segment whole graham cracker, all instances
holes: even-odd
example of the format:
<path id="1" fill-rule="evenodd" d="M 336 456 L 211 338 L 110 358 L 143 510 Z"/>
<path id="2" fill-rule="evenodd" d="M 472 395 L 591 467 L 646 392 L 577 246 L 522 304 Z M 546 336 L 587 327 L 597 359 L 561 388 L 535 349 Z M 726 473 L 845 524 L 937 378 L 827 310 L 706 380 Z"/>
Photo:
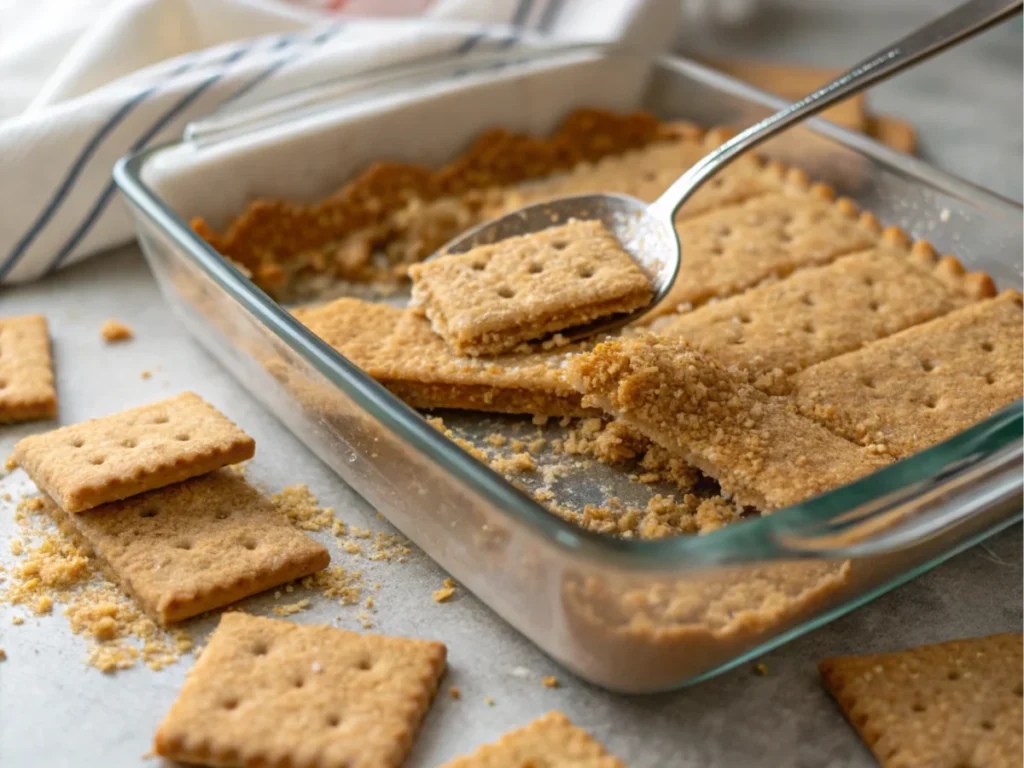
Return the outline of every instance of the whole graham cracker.
<path id="1" fill-rule="evenodd" d="M 598 345 L 592 353 L 574 357 L 567 366 L 567 379 L 585 396 L 584 403 L 596 405 L 718 481 L 723 491 L 740 504 L 768 512 L 785 507 L 850 482 L 886 465 L 889 461 L 829 432 L 818 424 L 793 412 L 787 400 L 768 396 L 747 383 L 745 375 L 729 370 L 678 340 L 672 341 L 649 335 L 641 338 L 616 340 Z"/>
<path id="2" fill-rule="evenodd" d="M 472 754 L 449 761 L 439 768 L 529 768 L 545 766 L 551 768 L 625 768 L 624 762 L 609 754 L 601 744 L 571 722 L 569 718 L 560 712 L 553 711 L 516 730 L 502 736 L 498 741 L 480 747 Z"/>
<path id="3" fill-rule="evenodd" d="M 445 408 L 563 416 L 594 413 L 581 405 L 579 394 L 565 382 L 561 369 L 568 355 L 581 349 L 578 345 L 504 355 L 489 359 L 456 356 L 431 329 L 429 321 L 412 311 L 347 298 L 337 300 L 316 310 L 297 312 L 296 316 L 313 331 L 411 406 L 424 409 Z M 348 327 L 355 329 L 351 335 L 345 332 Z M 365 320 L 372 315 L 377 323 Z"/>
<path id="4" fill-rule="evenodd" d="M 952 313 L 809 368 L 793 378 L 794 393 L 802 413 L 822 423 L 837 434 L 901 459 L 957 434 L 1023 395 L 1024 321 L 1020 294 L 1010 290 L 995 298 L 973 304 Z"/>
<path id="5" fill-rule="evenodd" d="M 22 439 L 14 446 L 14 458 L 41 490 L 47 493 L 67 512 L 80 512 L 96 506 L 184 480 L 253 457 L 255 442 L 221 413 L 194 393 L 186 392 L 169 399 Z"/>
<path id="6" fill-rule="evenodd" d="M 279 768 L 395 768 L 403 762 L 433 697 L 445 666 L 446 646 L 437 642 L 355 633 L 326 626 L 304 626 L 237 613 L 226 613 L 155 735 L 155 752 L 162 756 L 191 763 L 215 766 L 273 765 Z"/>
<path id="7" fill-rule="evenodd" d="M 878 241 L 882 230 L 872 215 L 860 213 L 850 200 L 833 201 L 831 191 L 824 187 L 807 185 L 798 172 L 794 172 L 795 179 L 785 193 L 764 195 L 678 222 L 676 227 L 680 240 L 680 274 L 672 289 L 647 318 L 702 304 L 712 298 L 723 298 L 746 290 L 770 278 L 784 277 L 798 269 L 827 263 L 844 254 L 873 247 Z"/>
<path id="8" fill-rule="evenodd" d="M 47 322 L 43 315 L 29 316 L 0 318 L 0 424 L 52 418 L 56 416 L 57 400 Z"/>
<path id="9" fill-rule="evenodd" d="M 434 329 L 457 355 L 494 355 L 514 349 L 524 342 L 617 313 L 629 312 L 650 303 L 653 293 L 649 278 L 614 236 L 599 220 L 572 220 L 563 225 L 477 247 L 461 254 L 450 254 L 410 268 L 413 305 L 421 308 Z"/>
<path id="10" fill-rule="evenodd" d="M 269 500 L 233 471 L 222 469 L 186 481 L 95 508 L 87 514 L 69 515 L 47 498 L 47 511 L 94 554 L 110 573 L 150 616 L 165 626 L 321 570 L 329 564 L 328 550 L 294 527 Z"/>
<path id="11" fill-rule="evenodd" d="M 966 273 L 953 257 L 938 258 L 933 249 L 923 241 L 909 246 L 898 231 L 887 231 L 878 247 L 839 258 L 831 264 L 801 270 L 783 279 L 670 318 L 656 327 L 659 334 L 671 338 L 679 337 L 726 365 L 748 370 L 754 383 L 767 391 L 785 390 L 789 376 L 809 366 L 861 347 L 865 344 L 935 318 L 995 292 L 991 279 L 978 273 Z"/>
<path id="12" fill-rule="evenodd" d="M 967 765 L 989 768 L 1016 768 L 1022 764 L 1024 708 L 1022 704 L 1022 634 L 1013 633 L 951 641 L 889 653 L 826 659 L 818 664 L 822 680 L 851 724 L 885 768 L 960 768 Z"/>

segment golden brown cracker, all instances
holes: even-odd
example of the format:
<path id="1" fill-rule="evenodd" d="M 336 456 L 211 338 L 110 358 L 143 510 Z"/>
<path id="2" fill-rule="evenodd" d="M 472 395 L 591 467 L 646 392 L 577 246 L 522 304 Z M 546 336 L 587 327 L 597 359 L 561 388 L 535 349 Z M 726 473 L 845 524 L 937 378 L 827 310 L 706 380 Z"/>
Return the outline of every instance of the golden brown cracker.
<path id="1" fill-rule="evenodd" d="M 770 397 L 748 384 L 745 376 L 729 370 L 680 341 L 648 336 L 636 339 L 624 339 L 600 344 L 592 353 L 572 358 L 567 366 L 567 378 L 585 396 L 584 403 L 597 405 L 656 443 L 679 456 L 719 482 L 723 492 L 730 495 L 737 503 L 767 512 L 790 505 L 845 484 L 888 464 L 888 460 L 836 436 L 811 420 L 794 413 L 786 400 Z"/>
<path id="2" fill-rule="evenodd" d="M 0 318 L 0 424 L 55 418 L 57 409 L 57 401 L 49 336 L 46 318 L 40 314 L 27 316 Z"/>
<path id="3" fill-rule="evenodd" d="M 984 766 L 988 768 L 1009 768 L 1022 765 L 1022 717 L 1022 634 L 1013 633 L 951 641 L 888 653 L 826 659 L 819 664 L 822 680 L 851 724 L 885 768 L 960 768 L 964 766 Z"/>
<path id="4" fill-rule="evenodd" d="M 255 450 L 254 440 L 217 410 L 194 393 L 186 392 L 166 400 L 23 439 L 14 446 L 14 458 L 41 490 L 50 495 L 66 512 L 80 512 L 96 506 L 184 480 L 252 457 Z"/>
<path id="5" fill-rule="evenodd" d="M 859 348 L 865 344 L 943 315 L 968 303 L 980 286 L 966 276 L 948 280 L 939 267 L 946 261 L 937 262 L 932 249 L 923 242 L 907 249 L 896 232 L 877 248 L 842 257 L 828 265 L 801 270 L 786 278 L 669 318 L 655 329 L 663 336 L 682 338 L 725 365 L 747 370 L 755 384 L 769 390 L 786 386 L 788 376 L 814 364 Z M 989 280 L 983 291 L 994 290 Z"/>
<path id="6" fill-rule="evenodd" d="M 625 768 L 625 763 L 608 753 L 602 745 L 583 730 L 577 727 L 561 712 L 553 711 L 516 730 L 504 735 L 496 742 L 479 747 L 474 753 L 447 762 L 440 768 L 525 768 L 545 766 L 552 768 Z"/>
<path id="7" fill-rule="evenodd" d="M 912 124 L 898 118 L 887 116 L 875 116 L 868 119 L 867 133 L 880 142 L 906 154 L 915 154 L 917 149 L 917 137 L 916 130 Z"/>
<path id="8" fill-rule="evenodd" d="M 769 278 L 784 277 L 800 268 L 825 264 L 844 254 L 873 247 L 878 241 L 881 232 L 873 216 L 859 213 L 855 205 L 847 200 L 833 202 L 827 189 L 816 186 L 805 190 L 795 182 L 787 193 L 759 196 L 740 204 L 720 209 L 676 223 L 681 245 L 679 276 L 670 292 L 650 314 L 648 318 L 702 304 L 714 297 L 722 298 L 748 289 Z"/>
<path id="9" fill-rule="evenodd" d="M 315 765 L 319 768 L 396 768 L 403 762 L 433 697 L 445 666 L 446 646 L 437 642 L 355 633 L 326 626 L 306 626 L 236 613 L 226 613 L 155 735 L 155 751 L 162 756 L 191 763 L 216 766 L 271 765 L 286 768 Z"/>
<path id="10" fill-rule="evenodd" d="M 1009 290 L 998 297 L 983 301 L 806 369 L 794 378 L 795 395 L 802 412 L 847 439 L 874 446 L 898 458 L 907 456 L 957 434 L 1022 396 L 1024 347 L 1023 317 L 1020 294 Z"/>
<path id="11" fill-rule="evenodd" d="M 101 560 L 106 568 L 152 618 L 166 625 L 236 601 L 253 594 L 311 574 L 328 566 L 330 558 L 325 548 L 294 527 L 271 502 L 236 473 L 224 468 L 200 477 L 101 506 L 80 515 L 65 514 L 48 498 L 49 512 L 59 520 Z"/>
<path id="12" fill-rule="evenodd" d="M 591 412 L 581 406 L 579 394 L 563 380 L 561 369 L 569 353 L 580 350 L 578 345 L 504 355 L 491 359 L 456 356 L 431 329 L 429 321 L 413 312 L 351 299 L 340 299 L 316 310 L 296 313 L 299 319 L 408 404 L 417 408 L 450 408 L 499 412 L 553 415 L 582 415 Z M 350 336 L 345 329 L 354 328 Z M 380 321 L 367 320 L 372 316 Z"/>
<path id="13" fill-rule="evenodd" d="M 524 342 L 617 313 L 629 312 L 650 302 L 653 293 L 649 279 L 615 237 L 599 220 L 571 220 L 566 224 L 480 246 L 459 254 L 450 254 L 410 268 L 413 303 L 423 311 L 434 329 L 458 355 L 496 355 L 513 349 Z"/>

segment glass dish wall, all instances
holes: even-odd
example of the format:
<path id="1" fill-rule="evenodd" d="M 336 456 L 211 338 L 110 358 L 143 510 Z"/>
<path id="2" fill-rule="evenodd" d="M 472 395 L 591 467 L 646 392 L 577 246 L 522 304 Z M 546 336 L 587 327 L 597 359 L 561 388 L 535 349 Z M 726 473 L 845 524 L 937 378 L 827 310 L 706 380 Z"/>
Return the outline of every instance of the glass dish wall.
<path id="1" fill-rule="evenodd" d="M 185 222 L 199 213 L 219 228 L 256 196 L 311 201 L 330 193 L 373 161 L 383 158 L 441 165 L 487 127 L 546 134 L 573 108 L 646 109 L 666 119 L 687 119 L 708 126 L 750 123 L 779 102 L 690 62 L 672 58 L 649 60 L 591 48 L 535 55 L 510 54 L 373 74 L 320 87 L 246 114 L 226 115 L 193 127 L 187 140 L 122 160 L 114 174 L 134 216 L 142 247 L 167 300 L 187 327 L 244 385 L 341 477 L 485 603 L 560 662 L 588 680 L 612 689 L 637 693 L 667 689 L 711 675 L 849 610 L 1021 518 L 1022 405 L 1019 401 L 958 437 L 844 488 L 782 511 L 701 536 L 651 541 L 618 540 L 591 534 L 557 518 L 431 428 L 425 420 L 315 337 L 190 230 Z M 1021 207 L 843 130 L 819 124 L 792 130 L 760 151 L 804 168 L 878 216 L 995 277 L 1001 288 L 1021 286 Z"/>

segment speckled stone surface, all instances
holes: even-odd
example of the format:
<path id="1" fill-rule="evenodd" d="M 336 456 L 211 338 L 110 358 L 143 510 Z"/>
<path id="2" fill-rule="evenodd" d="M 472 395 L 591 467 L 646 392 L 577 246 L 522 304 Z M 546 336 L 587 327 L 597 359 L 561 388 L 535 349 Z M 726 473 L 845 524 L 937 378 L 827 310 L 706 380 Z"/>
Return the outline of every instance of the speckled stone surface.
<path id="1" fill-rule="evenodd" d="M 407 766 L 430 768 L 553 709 L 562 710 L 635 768 L 786 766 L 871 766 L 876 764 L 818 682 L 815 662 L 826 655 L 887 650 L 956 637 L 1019 630 L 1022 620 L 1022 534 L 1017 525 L 882 598 L 765 656 L 765 676 L 745 665 L 699 686 L 673 693 L 634 698 L 610 694 L 571 677 L 465 591 L 441 606 L 430 600 L 446 574 L 419 552 L 402 565 L 365 564 L 371 579 L 382 581 L 373 631 L 439 638 L 448 643 L 450 666 L 442 687 L 459 686 L 462 699 L 437 698 Z M 350 525 L 387 530 L 369 506 L 343 485 L 181 330 L 162 301 L 134 247 L 71 268 L 44 282 L 0 291 L 4 315 L 46 310 L 54 337 L 63 424 L 195 388 L 257 439 L 258 451 L 249 474 L 271 488 L 305 482 Z M 66 619 L 57 613 L 11 626 L 11 608 L 0 605 L 0 644 L 9 657 L 0 666 L 0 765 L 24 767 L 69 765 L 111 768 L 157 764 L 145 758 L 154 729 L 179 690 L 189 661 L 156 673 L 140 667 L 110 678 L 83 664 L 85 642 L 71 635 Z M 912 119 L 920 130 L 924 155 L 935 164 L 1017 199 L 1021 194 L 1021 49 L 1019 21 L 882 88 L 871 100 L 876 109 Z M 700 52 L 721 54 L 730 50 L 816 64 L 843 64 L 919 22 L 940 3 L 927 0 L 846 3 L 805 1 L 768 4 L 746 32 L 719 33 L 713 47 L 705 35 Z M 134 327 L 136 339 L 121 346 L 103 347 L 98 328 L 111 313 Z M 0 502 L 0 562 L 10 563 L 6 539 L 14 527 L 12 504 Z M 301 615 L 303 621 L 327 620 L 344 613 L 343 627 L 358 628 L 355 612 L 331 607 Z M 7 456 L 16 440 L 42 425 L 0 427 L 0 456 Z M 561 688 L 544 688 L 541 676 L 558 675 Z M 18 474 L 0 481 L 0 494 Z"/>

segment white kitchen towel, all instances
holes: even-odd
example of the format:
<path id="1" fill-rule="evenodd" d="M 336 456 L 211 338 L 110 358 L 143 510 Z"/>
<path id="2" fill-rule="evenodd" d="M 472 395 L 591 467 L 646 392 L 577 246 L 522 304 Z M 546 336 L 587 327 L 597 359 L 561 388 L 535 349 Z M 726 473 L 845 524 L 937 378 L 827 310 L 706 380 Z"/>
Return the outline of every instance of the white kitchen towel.
<path id="1" fill-rule="evenodd" d="M 673 40 L 680 4 L 673 0 L 261 0 L 0 0 L 0 282 L 27 281 L 132 238 L 130 218 L 115 194 L 110 170 L 121 155 L 179 137 L 186 123 L 222 107 L 249 104 L 308 85 L 396 62 L 558 42 L 615 41 L 652 51 L 664 50 Z"/>

